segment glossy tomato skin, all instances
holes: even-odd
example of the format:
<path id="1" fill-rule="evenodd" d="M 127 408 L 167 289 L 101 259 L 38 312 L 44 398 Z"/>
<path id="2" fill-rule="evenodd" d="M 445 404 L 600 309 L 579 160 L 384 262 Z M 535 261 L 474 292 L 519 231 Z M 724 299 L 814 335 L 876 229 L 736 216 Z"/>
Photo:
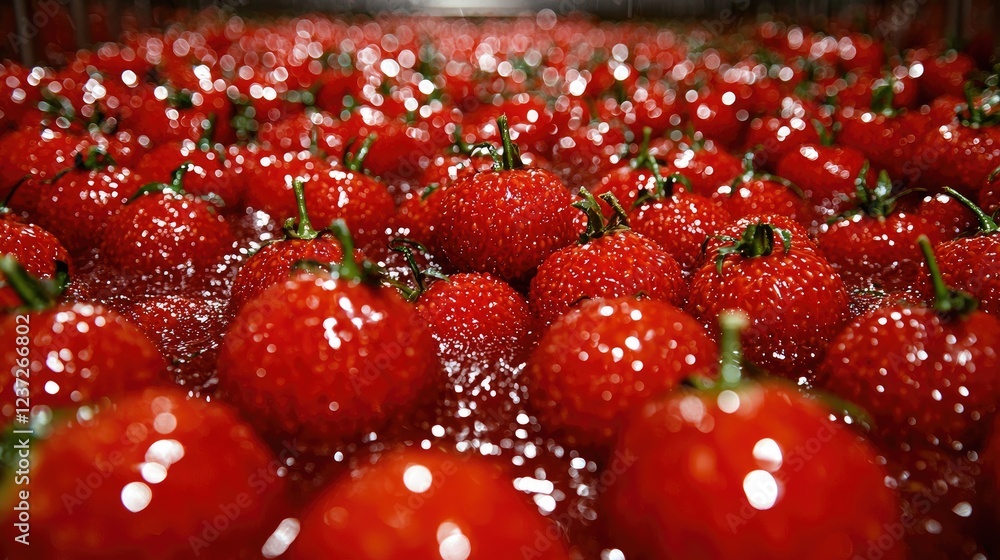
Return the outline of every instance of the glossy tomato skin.
<path id="1" fill-rule="evenodd" d="M 441 256 L 438 240 L 440 227 L 441 206 L 446 190 L 459 178 L 470 177 L 479 171 L 489 171 L 492 167 L 492 158 L 477 156 L 469 157 L 459 154 L 446 153 L 434 156 L 414 181 L 417 187 L 404 195 L 395 218 L 395 223 L 401 232 L 405 230 L 405 237 L 421 243 L 430 253 Z"/>
<path id="2" fill-rule="evenodd" d="M 523 555 L 546 560 L 568 560 L 569 555 L 557 528 L 539 514 L 526 495 L 519 494 L 496 465 L 476 456 L 456 455 L 432 449 L 427 451 L 400 449 L 386 452 L 373 463 L 343 477 L 321 493 L 303 520 L 300 534 L 290 551 L 294 560 L 319 558 L 388 560 L 402 558 L 437 558 L 460 557 L 497 560 Z"/>
<path id="3" fill-rule="evenodd" d="M 906 559 L 904 545 L 889 537 L 888 548 L 881 548 L 885 534 L 900 525 L 897 498 L 885 484 L 885 469 L 877 464 L 874 449 L 844 426 L 832 422 L 823 406 L 783 383 L 771 382 L 759 385 L 749 384 L 728 391 L 699 393 L 684 389 L 641 408 L 624 431 L 616 451 L 631 460 L 631 466 L 620 474 L 608 494 L 609 522 L 618 544 L 630 558 L 651 559 L 664 557 L 750 559 L 807 557 L 811 558 L 846 559 L 865 555 L 872 546 L 885 558 Z"/>
<path id="4" fill-rule="evenodd" d="M 817 143 L 820 138 L 813 120 L 819 117 L 801 101 L 793 98 L 786 98 L 781 101 L 781 109 L 777 114 L 755 119 L 750 122 L 746 145 L 748 149 L 755 150 L 755 164 L 765 169 L 775 170 L 779 161 L 803 144 Z"/>
<path id="5" fill-rule="evenodd" d="M 729 212 L 700 195 L 678 190 L 669 197 L 651 200 L 633 209 L 629 220 L 636 232 L 654 241 L 680 264 L 685 275 L 690 275 L 696 268 L 702 257 L 704 243 L 719 232 L 730 220 Z"/>
<path id="6" fill-rule="evenodd" d="M 211 283 L 213 269 L 226 255 L 234 250 L 236 243 L 225 220 L 214 205 L 199 197 L 167 191 L 142 196 L 125 204 L 116 214 L 109 218 L 101 253 L 108 264 L 124 276 L 139 282 L 164 282 L 169 284 L 166 290 L 194 291 Z"/>
<path id="7" fill-rule="evenodd" d="M 0 321 L 0 355 L 11 367 L 0 369 L 0 390 L 15 395 L 15 386 L 26 388 L 35 406 L 70 409 L 115 399 L 122 395 L 148 386 L 167 383 L 167 364 L 154 345 L 139 329 L 119 313 L 96 303 L 81 302 L 59 304 L 45 311 L 8 315 Z M 0 409 L 5 424 L 14 419 L 16 408 L 12 402 Z M 28 349 L 28 356 L 22 356 L 24 347 Z"/>
<path id="8" fill-rule="evenodd" d="M 929 168 L 929 178 L 939 185 L 947 185 L 972 198 L 978 197 L 978 191 L 986 182 L 991 172 L 1000 165 L 1000 127 L 996 126 L 973 127 L 965 125 L 956 118 L 948 124 L 928 130 L 929 135 L 923 139 L 929 152 L 938 156 L 937 163 Z"/>
<path id="9" fill-rule="evenodd" d="M 111 218 L 139 188 L 130 170 L 110 167 L 102 169 L 70 171 L 52 182 L 42 185 L 38 194 L 38 206 L 34 215 L 38 223 L 56 236 L 74 258 L 79 258 L 103 243 L 105 231 Z"/>
<path id="10" fill-rule="evenodd" d="M 979 193 L 978 204 L 987 214 L 992 215 L 1000 211 L 1000 176 L 993 176 L 991 181 L 989 177 Z"/>
<path id="11" fill-rule="evenodd" d="M 0 137 L 0 195 L 7 198 L 13 186 L 25 176 L 29 176 L 41 182 L 51 179 L 62 169 L 72 166 L 74 156 L 80 152 L 85 143 L 84 137 L 74 132 L 48 128 L 35 124 L 31 126 L 25 126 Z"/>
<path id="12" fill-rule="evenodd" d="M 157 96 L 162 94 L 152 87 L 141 87 L 130 101 L 128 109 L 122 113 L 122 123 L 134 130 L 141 130 L 157 145 L 186 140 L 197 141 L 204 133 L 206 125 L 210 122 L 210 114 L 214 112 L 219 129 L 226 127 L 232 110 L 231 103 L 225 94 L 215 95 L 213 99 L 205 99 L 205 105 L 186 108 L 179 108 L 172 106 L 175 102 L 168 99 L 162 99 Z M 219 134 L 220 139 L 226 135 Z"/>
<path id="13" fill-rule="evenodd" d="M 523 282 L 529 279 L 544 259 L 557 250 L 573 243 L 579 234 L 579 212 L 571 206 L 574 198 L 553 173 L 539 169 L 519 169 L 508 171 L 485 171 L 457 181 L 446 190 L 441 205 L 440 228 L 438 239 L 443 255 L 460 271 L 489 272 L 511 282 Z"/>
<path id="14" fill-rule="evenodd" d="M 392 197 L 385 185 L 371 176 L 361 172 L 335 167 L 327 171 L 317 174 L 306 188 L 306 199 L 311 218 L 318 228 L 327 227 L 336 219 L 343 219 L 354 234 L 359 246 L 364 247 L 370 244 L 383 240 L 395 214 L 395 205 Z"/>
<path id="15" fill-rule="evenodd" d="M 861 213 L 821 226 L 816 240 L 822 252 L 849 287 L 864 289 L 874 287 L 887 290 L 910 289 L 918 280 L 923 259 L 916 244 L 917 237 L 926 235 L 934 242 L 941 242 L 947 235 L 923 216 L 905 211 L 899 211 L 884 217 L 870 217 Z"/>
<path id="16" fill-rule="evenodd" d="M 975 214 L 957 199 L 943 192 L 939 192 L 925 197 L 914 196 L 905 198 L 901 201 L 900 207 L 919 215 L 927 221 L 941 235 L 944 240 L 966 236 L 974 232 L 977 221 Z"/>
<path id="17" fill-rule="evenodd" d="M 1000 251 L 1000 237 L 994 235 L 978 235 L 971 237 L 961 237 L 942 243 L 935 248 L 938 264 L 945 282 L 954 288 L 968 292 L 979 300 L 979 310 L 1000 318 Z"/>
<path id="18" fill-rule="evenodd" d="M 714 377 L 717 361 L 717 345 L 693 318 L 671 304 L 656 300 L 625 297 L 588 300 L 563 315 L 545 330 L 528 363 L 526 372 L 533 390 L 532 399 L 544 425 L 571 444 L 607 451 L 613 447 L 619 426 L 631 411 L 641 407 L 652 398 L 676 387 L 691 376 Z"/>
<path id="19" fill-rule="evenodd" d="M 234 176 L 232 161 L 224 158 L 217 152 L 212 149 L 204 149 L 191 141 L 163 144 L 145 154 L 136 165 L 135 172 L 142 184 L 149 182 L 169 182 L 174 171 L 183 166 L 185 167 L 184 184 L 185 191 L 197 196 L 212 195 L 219 197 L 225 209 L 235 211 L 241 207 L 243 193 L 238 181 Z"/>
<path id="20" fill-rule="evenodd" d="M 917 52 L 921 55 L 924 72 L 918 79 L 919 85 L 929 99 L 933 99 L 945 95 L 963 96 L 963 87 L 969 75 L 975 68 L 975 61 L 965 53 L 951 50 L 928 57 L 927 51 Z"/>
<path id="21" fill-rule="evenodd" d="M 854 108 L 846 108 L 837 116 L 842 128 L 837 137 L 838 144 L 859 150 L 869 159 L 873 167 L 887 170 L 892 179 L 910 185 L 931 186 L 930 169 L 939 165 L 940 154 L 927 144 L 925 134 L 935 126 L 929 116 L 916 111 L 905 112 L 895 117 Z"/>
<path id="22" fill-rule="evenodd" d="M 706 89 L 699 91 L 691 90 L 685 94 L 685 102 L 684 107 L 687 117 L 696 129 L 704 133 L 708 137 L 727 147 L 735 147 L 746 130 L 746 111 L 741 108 L 745 101 L 740 99 L 732 92 L 721 92 L 721 88 L 711 89 Z"/>
<path id="23" fill-rule="evenodd" d="M 712 193 L 711 198 L 734 218 L 738 218 L 762 214 L 778 214 L 790 217 L 806 227 L 812 227 L 817 219 L 810 204 L 797 192 L 781 182 L 764 178 L 751 178 L 751 179 L 720 187 L 716 192 Z"/>
<path id="24" fill-rule="evenodd" d="M 626 145 L 626 138 L 623 127 L 615 127 L 603 122 L 581 126 L 560 139 L 553 147 L 552 168 L 569 187 L 585 186 L 592 191 L 596 180 L 618 163 L 620 153 Z"/>
<path id="25" fill-rule="evenodd" d="M 115 400 L 115 405 L 77 417 L 78 423 L 55 427 L 48 440 L 34 442 L 32 478 L 47 481 L 31 488 L 31 543 L 22 553 L 26 559 L 64 558 L 68 560 L 127 559 L 138 557 L 165 560 L 209 554 L 217 558 L 241 558 L 262 546 L 282 509 L 284 482 L 276 473 L 282 465 L 229 406 L 190 399 L 185 392 L 170 388 L 150 388 Z M 4 537 L 13 539 L 17 487 L 9 483 L 0 498 L 5 505 Z"/>
<path id="26" fill-rule="evenodd" d="M 611 170 L 600 178 L 599 182 L 592 192 L 596 198 L 605 193 L 614 194 L 621 206 L 627 211 L 632 209 L 642 194 L 656 190 L 656 178 L 648 168 L 636 168 L 626 163 Z M 602 200 L 598 198 L 605 216 L 611 217 L 613 212 L 610 206 Z"/>
<path id="27" fill-rule="evenodd" d="M 38 279 L 53 279 L 59 267 L 65 265 L 67 274 L 72 270 L 69 254 L 56 237 L 37 225 L 22 223 L 0 214 L 0 255 L 13 256 L 27 273 Z M 23 303 L 18 295 L 10 285 L 3 285 L 0 289 L 0 309 L 12 309 L 18 307 Z M 4 282 L 4 276 L 0 272 L 0 282 Z"/>
<path id="28" fill-rule="evenodd" d="M 244 173 L 247 177 L 244 199 L 249 207 L 264 211 L 280 222 L 286 219 L 297 215 L 295 196 L 293 190 L 293 181 L 299 179 L 306 183 L 305 190 L 308 195 L 310 189 L 309 182 L 317 179 L 319 175 L 327 172 L 332 168 L 329 162 L 306 151 L 273 151 L 265 149 L 247 149 L 244 158 Z"/>
<path id="29" fill-rule="evenodd" d="M 419 297 L 416 303 L 417 312 L 426 323 L 434 339 L 441 371 L 436 384 L 438 402 L 444 410 L 457 410 L 456 416 L 471 424 L 485 416 L 495 421 L 508 415 L 511 396 L 521 390 L 520 376 L 527 353 L 537 340 L 537 321 L 525 297 L 507 283 L 488 273 L 457 273 L 444 280 L 434 281 Z M 461 416 L 469 411 L 475 415 Z"/>
<path id="30" fill-rule="evenodd" d="M 821 216 L 832 217 L 849 207 L 856 198 L 855 182 L 865 164 L 865 156 L 858 150 L 850 147 L 836 146 L 825 146 L 817 144 L 804 144 L 782 156 L 777 165 L 777 174 L 790 181 L 803 191 L 815 211 Z M 866 176 L 869 184 L 875 184 L 876 173 L 870 169 Z"/>
<path id="31" fill-rule="evenodd" d="M 672 147 L 666 142 L 657 147 L 654 143 L 655 155 L 666 158 L 670 173 L 679 173 L 691 182 L 693 192 L 708 197 L 721 186 L 730 184 L 741 174 L 742 166 L 739 158 L 724 150 L 711 140 L 707 140 L 694 146 L 682 142 Z"/>
<path id="32" fill-rule="evenodd" d="M 254 254 L 242 265 L 233 281 L 228 305 L 230 314 L 234 315 L 247 303 L 271 286 L 282 283 L 289 278 L 295 265 L 300 261 L 313 261 L 321 263 L 339 263 L 344 255 L 339 242 L 324 234 L 312 240 L 298 239 L 289 239 L 267 244 Z"/>
<path id="33" fill-rule="evenodd" d="M 997 390 L 1000 379 L 998 352 L 1000 345 L 1000 321 L 982 312 L 974 312 L 966 318 L 944 318 L 932 309 L 907 307 L 898 305 L 876 310 L 856 320 L 830 341 L 822 369 L 822 386 L 870 412 L 877 424 L 875 431 L 880 441 L 892 447 L 902 443 L 943 443 L 961 449 L 979 450 L 998 405 Z"/>
<path id="34" fill-rule="evenodd" d="M 549 324 L 580 301 L 587 298 L 635 296 L 646 297 L 682 305 L 687 297 L 688 287 L 679 264 L 654 242 L 630 230 L 612 233 L 561 249 L 544 260 L 530 284 L 529 295 L 533 311 L 542 323 Z"/>
<path id="35" fill-rule="evenodd" d="M 827 260 L 808 243 L 793 243 L 787 252 L 776 239 L 773 253 L 765 256 L 746 257 L 738 253 L 725 256 L 719 267 L 717 259 L 719 248 L 712 248 L 701 266 L 692 276 L 687 309 L 712 332 L 717 332 L 718 317 L 726 310 L 740 310 L 749 317 L 750 326 L 745 334 L 746 354 L 749 360 L 773 373 L 792 377 L 805 376 L 820 363 L 828 339 L 837 333 L 847 319 L 849 298 L 843 281 Z"/>
<path id="36" fill-rule="evenodd" d="M 921 558 L 974 558 L 987 554 L 989 543 L 996 537 L 988 510 L 991 506 L 989 487 L 988 461 L 985 455 L 969 450 L 956 450 L 945 444 L 936 445 L 915 443 L 905 448 L 891 449 L 883 453 L 889 475 L 887 481 L 897 489 L 902 506 L 902 539 L 910 551 L 921 551 L 910 556 Z"/>
<path id="37" fill-rule="evenodd" d="M 450 276 L 447 280 L 435 281 L 417 300 L 417 311 L 426 322 L 439 345 L 439 355 L 444 362 L 459 366 L 492 366 L 503 360 L 512 365 L 522 359 L 532 340 L 535 318 L 525 297 L 508 284 L 496 277 L 485 273 L 461 273 Z"/>

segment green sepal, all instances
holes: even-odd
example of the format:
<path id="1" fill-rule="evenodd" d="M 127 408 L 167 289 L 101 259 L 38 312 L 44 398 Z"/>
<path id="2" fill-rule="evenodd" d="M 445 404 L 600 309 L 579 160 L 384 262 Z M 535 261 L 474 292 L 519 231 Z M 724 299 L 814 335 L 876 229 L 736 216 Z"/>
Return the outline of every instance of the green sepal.
<path id="1" fill-rule="evenodd" d="M 406 300 L 411 302 L 415 301 L 426 291 L 429 278 L 448 281 L 449 277 L 438 269 L 433 268 L 421 269 L 413 252 L 418 251 L 425 254 L 428 252 L 425 246 L 418 242 L 407 238 L 393 238 L 390 242 L 390 249 L 403 255 L 414 278 L 416 289 L 410 287 L 394 279 L 387 277 L 383 278 L 384 282 L 397 289 Z"/>
<path id="2" fill-rule="evenodd" d="M 184 162 L 176 169 L 171 173 L 171 179 L 170 183 L 156 182 L 149 183 L 143 186 L 127 200 L 125 204 L 130 204 L 142 197 L 151 194 L 171 192 L 179 196 L 187 194 L 183 187 L 183 178 L 191 164 L 190 162 Z"/>
<path id="3" fill-rule="evenodd" d="M 717 237 L 730 244 L 719 248 L 715 259 L 717 270 L 721 275 L 725 258 L 734 254 L 738 254 L 745 258 L 753 258 L 772 255 L 774 247 L 776 233 L 786 253 L 790 252 L 792 247 L 792 235 L 790 231 L 782 228 L 778 228 L 768 223 L 749 224 L 739 239 L 727 236 Z"/>
<path id="4" fill-rule="evenodd" d="M 311 260 L 301 260 L 296 262 L 291 269 L 292 273 L 301 270 L 323 270 L 336 278 L 354 284 L 363 284 L 373 287 L 378 287 L 382 285 L 383 274 L 379 267 L 367 259 L 363 259 L 359 262 L 355 255 L 355 243 L 344 219 L 336 219 L 331 224 L 328 229 L 341 245 L 342 253 L 341 263 L 322 263 Z"/>
<path id="5" fill-rule="evenodd" d="M 628 217 L 617 198 L 611 192 L 600 194 L 600 199 L 607 203 L 612 209 L 613 213 L 610 219 L 606 219 L 597 198 L 587 188 L 581 188 L 579 192 L 581 199 L 573 203 L 572 206 L 584 212 L 587 217 L 587 225 L 585 231 L 581 234 L 579 242 L 584 244 L 590 241 L 615 232 L 630 229 Z"/>

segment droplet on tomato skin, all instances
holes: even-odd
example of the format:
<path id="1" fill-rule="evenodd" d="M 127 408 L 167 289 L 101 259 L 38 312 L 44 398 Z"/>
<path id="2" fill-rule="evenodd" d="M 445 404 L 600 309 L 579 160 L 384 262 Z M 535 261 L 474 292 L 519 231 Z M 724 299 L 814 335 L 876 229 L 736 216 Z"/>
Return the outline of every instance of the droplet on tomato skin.
<path id="1" fill-rule="evenodd" d="M 294 518 L 286 518 L 281 521 L 276 529 L 268 538 L 261 550 L 262 557 L 270 559 L 278 557 L 285 553 L 290 545 L 294 542 L 298 535 L 301 527 L 299 521 Z"/>
<path id="2" fill-rule="evenodd" d="M 783 457 L 780 447 L 776 441 L 770 438 L 763 438 L 755 443 L 752 453 L 754 457 L 762 468 L 770 472 L 776 472 L 781 466 L 783 462 Z"/>
<path id="3" fill-rule="evenodd" d="M 431 486 L 433 482 L 433 476 L 430 470 L 426 467 L 422 465 L 412 465 L 405 470 L 403 476 L 404 486 L 410 491 L 418 494 L 426 492 Z"/>
<path id="4" fill-rule="evenodd" d="M 717 405 L 722 412 L 729 414 L 736 412 L 740 406 L 740 396 L 734 391 L 728 389 L 720 392 L 717 398 Z"/>
<path id="5" fill-rule="evenodd" d="M 764 470 L 755 470 L 747 474 L 743 482 L 743 488 L 747 499 L 752 507 L 761 511 L 767 510 L 773 507 L 776 503 L 778 499 L 780 491 L 780 487 L 778 482 L 771 473 Z"/>
<path id="6" fill-rule="evenodd" d="M 161 464 L 154 462 L 146 462 L 140 468 L 141 475 L 145 481 L 151 484 L 157 484 L 166 479 L 168 469 Z"/>
<path id="7" fill-rule="evenodd" d="M 137 513 L 145 509 L 151 501 L 152 497 L 152 491 L 146 484 L 139 482 L 132 482 L 123 487 L 121 493 L 121 500 L 124 507 L 130 512 Z"/>

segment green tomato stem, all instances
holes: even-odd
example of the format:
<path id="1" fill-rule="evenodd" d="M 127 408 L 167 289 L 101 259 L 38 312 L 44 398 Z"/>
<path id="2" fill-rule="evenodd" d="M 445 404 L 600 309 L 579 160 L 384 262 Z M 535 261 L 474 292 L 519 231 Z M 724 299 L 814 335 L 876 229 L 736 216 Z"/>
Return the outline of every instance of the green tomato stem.
<path id="1" fill-rule="evenodd" d="M 924 256 L 930 274 L 935 296 L 933 307 L 939 314 L 949 317 L 964 317 L 975 311 L 978 306 L 978 300 L 969 294 L 949 287 L 945 282 L 938 266 L 929 238 L 922 234 L 917 241 Z"/>
<path id="2" fill-rule="evenodd" d="M 949 187 L 944 187 L 943 191 L 951 197 L 956 199 L 975 214 L 980 224 L 980 233 L 987 235 L 991 235 L 997 233 L 1000 229 L 995 221 L 978 206 L 960 193 Z"/>
<path id="3" fill-rule="evenodd" d="M 501 139 L 503 151 L 502 158 L 502 170 L 510 170 L 523 168 L 524 164 L 520 157 L 520 150 L 511 140 L 507 116 L 504 114 L 497 118 L 497 124 Z"/>
<path id="4" fill-rule="evenodd" d="M 304 191 L 305 185 L 301 179 L 297 178 L 293 180 L 293 190 L 296 200 L 298 212 L 298 217 L 297 224 L 295 218 L 289 218 L 285 224 L 286 237 L 296 239 L 309 240 L 317 238 L 321 233 L 312 226 L 307 209 Z"/>
<path id="5" fill-rule="evenodd" d="M 378 137 L 376 133 L 372 133 L 367 136 L 358 150 L 355 154 L 347 153 L 344 158 L 345 168 L 354 172 L 363 172 L 363 165 L 364 161 L 368 155 L 373 144 Z"/>
<path id="6" fill-rule="evenodd" d="M 723 387 L 731 387 L 737 385 L 741 381 L 743 372 L 743 356 L 741 340 L 741 333 L 748 325 L 748 320 L 743 314 L 738 312 L 724 311 L 719 317 L 721 333 L 720 342 L 720 379 Z"/>

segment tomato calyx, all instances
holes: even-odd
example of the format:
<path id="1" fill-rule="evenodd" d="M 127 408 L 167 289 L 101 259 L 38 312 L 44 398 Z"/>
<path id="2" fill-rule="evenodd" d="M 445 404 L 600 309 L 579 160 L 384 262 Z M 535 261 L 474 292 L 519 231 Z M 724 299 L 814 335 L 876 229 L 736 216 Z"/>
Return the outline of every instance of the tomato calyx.
<path id="1" fill-rule="evenodd" d="M 693 190 L 689 180 L 678 172 L 665 176 L 661 172 L 660 164 L 651 153 L 649 148 L 652 129 L 646 126 L 643 130 L 643 138 L 639 146 L 637 156 L 630 161 L 629 166 L 632 170 L 647 169 L 652 174 L 654 181 L 654 189 L 642 189 L 637 199 L 633 204 L 633 209 L 655 199 L 669 199 L 673 194 L 675 183 L 680 182 L 689 191 Z"/>
<path id="2" fill-rule="evenodd" d="M 874 186 L 869 185 L 867 177 L 871 164 L 866 160 L 854 182 L 855 187 L 856 203 L 855 207 L 847 210 L 831 218 L 828 222 L 832 223 L 845 218 L 849 218 L 862 213 L 867 216 L 875 218 L 885 218 L 892 214 L 896 206 L 898 199 L 912 192 L 912 188 L 893 195 L 893 185 L 887 171 L 881 170 Z"/>
<path id="3" fill-rule="evenodd" d="M 739 238 L 728 236 L 720 236 L 716 238 L 728 243 L 718 249 L 715 261 L 717 270 L 721 275 L 726 257 L 737 254 L 745 258 L 753 258 L 772 255 L 774 249 L 776 238 L 780 240 L 786 254 L 791 251 L 792 245 L 792 233 L 786 229 L 776 227 L 768 223 L 750 223 Z"/>
<path id="4" fill-rule="evenodd" d="M 415 302 L 427 289 L 430 279 L 449 281 L 450 277 L 434 267 L 424 269 L 417 263 L 415 252 L 427 254 L 428 252 L 425 246 L 415 240 L 400 237 L 392 239 L 389 246 L 391 250 L 403 255 L 414 279 L 415 287 L 411 287 L 396 279 L 385 276 L 383 282 L 397 289 L 408 302 Z"/>
<path id="5" fill-rule="evenodd" d="M 502 155 L 491 142 L 484 142 L 473 146 L 472 154 L 479 150 L 486 150 L 494 161 L 493 167 L 493 171 L 509 171 L 523 168 L 524 164 L 520 156 L 520 150 L 518 146 L 514 144 L 510 136 L 508 119 L 505 113 L 496 119 L 502 146 Z"/>
<path id="6" fill-rule="evenodd" d="M 630 229 L 628 217 L 617 198 L 613 193 L 608 192 L 596 197 L 587 188 L 581 188 L 579 195 L 582 198 L 571 205 L 585 213 L 587 220 L 587 225 L 579 240 L 580 244 L 585 244 L 595 239 L 621 231 L 625 231 Z M 605 217 L 597 198 L 605 202 L 612 208 L 613 212 L 610 218 Z"/>
<path id="7" fill-rule="evenodd" d="M 956 111 L 960 124 L 966 127 L 974 129 L 1000 125 L 1000 84 L 1000 76 L 991 73 L 984 81 L 981 87 L 973 80 L 966 82 L 964 92 L 966 103 L 958 107 Z"/>
<path id="8" fill-rule="evenodd" d="M 352 285 L 364 284 L 370 287 L 377 288 L 382 286 L 383 275 L 379 267 L 374 263 L 365 259 L 358 260 L 355 255 L 355 243 L 345 221 L 338 218 L 332 222 L 328 229 L 341 246 L 342 250 L 342 258 L 340 263 L 327 263 L 306 259 L 297 261 L 292 267 L 292 273 L 303 270 L 313 273 L 323 272 L 336 279 L 345 281 Z"/>
<path id="9" fill-rule="evenodd" d="M 171 173 L 171 179 L 169 183 L 159 182 L 155 182 L 149 183 L 143 186 L 126 201 L 126 205 L 130 204 L 142 197 L 151 194 L 164 194 L 168 192 L 181 196 L 187 194 L 183 187 L 183 178 L 191 164 L 190 162 L 184 162 L 176 169 Z"/>

